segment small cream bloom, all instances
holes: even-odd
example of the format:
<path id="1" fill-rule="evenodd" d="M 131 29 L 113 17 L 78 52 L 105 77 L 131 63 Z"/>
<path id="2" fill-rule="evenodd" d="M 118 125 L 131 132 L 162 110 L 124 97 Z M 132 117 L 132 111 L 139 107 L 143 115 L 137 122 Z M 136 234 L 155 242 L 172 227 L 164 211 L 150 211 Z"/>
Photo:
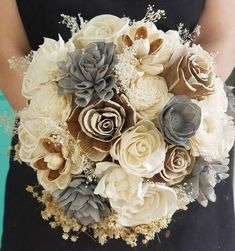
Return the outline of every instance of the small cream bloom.
<path id="1" fill-rule="evenodd" d="M 122 207 L 132 199 L 136 197 L 140 198 L 142 189 L 142 178 L 127 173 L 120 165 L 110 162 L 100 162 L 96 164 L 95 174 L 100 180 L 95 190 L 95 194 L 99 194 L 103 197 L 108 198 L 112 207 L 115 210 L 121 210 Z"/>
<path id="2" fill-rule="evenodd" d="M 141 197 L 136 197 L 136 199 L 130 201 L 119 210 L 118 211 L 118 223 L 124 226 L 130 227 L 142 224 L 148 224 L 152 222 L 160 219 L 164 217 L 172 217 L 172 216 L 178 208 L 177 203 L 177 196 L 174 190 L 168 187 L 161 185 L 149 183 L 145 183 L 147 184 L 143 184 Z"/>
<path id="3" fill-rule="evenodd" d="M 166 103 L 167 103 L 172 96 L 172 94 L 168 93 L 168 88 L 164 79 L 164 78 L 157 76 L 145 76 L 140 78 L 133 82 L 127 92 L 127 96 L 129 97 L 130 102 L 137 112 L 138 116 L 142 119 L 152 120 L 158 117 Z"/>
<path id="4" fill-rule="evenodd" d="M 45 38 L 44 42 L 37 51 L 34 52 L 32 61 L 29 66 L 24 77 L 22 89 L 22 93 L 26 98 L 31 99 L 32 95 L 36 93 L 40 88 L 42 84 L 61 79 L 65 75 L 58 67 L 58 62 L 66 60 L 68 56 L 67 53 L 74 50 L 74 44 L 70 41 L 65 43 L 60 36 L 58 41 L 51 39 Z"/>
<path id="5" fill-rule="evenodd" d="M 129 19 L 127 18 L 119 18 L 113 15 L 109 15 L 105 14 L 106 15 L 101 15 L 97 16 L 92 19 L 82 27 L 82 29 L 75 34 L 73 39 L 75 44 L 76 48 L 80 48 L 85 47 L 90 43 L 95 42 L 104 42 L 108 43 L 113 42 L 115 43 L 120 36 L 128 29 L 129 25 Z"/>
<path id="6" fill-rule="evenodd" d="M 115 142 L 111 149 L 110 154 L 115 160 L 119 161 L 120 165 L 129 173 L 137 176 L 149 178 L 161 171 L 164 167 L 165 153 L 166 153 L 165 144 L 164 140 L 161 134 L 151 121 L 143 120 L 138 122 L 135 126 L 130 128 L 122 134 L 120 138 Z"/>
<path id="7" fill-rule="evenodd" d="M 22 120 L 29 120 L 33 118 L 47 118 L 47 117 L 53 120 L 66 121 L 71 111 L 72 103 L 72 97 L 70 94 L 64 95 L 59 95 L 58 92 L 58 88 L 56 84 L 57 83 L 49 83 L 51 84 L 46 84 L 41 87 L 32 97 L 29 107 L 28 107 L 22 111 L 21 111 L 20 115 Z"/>

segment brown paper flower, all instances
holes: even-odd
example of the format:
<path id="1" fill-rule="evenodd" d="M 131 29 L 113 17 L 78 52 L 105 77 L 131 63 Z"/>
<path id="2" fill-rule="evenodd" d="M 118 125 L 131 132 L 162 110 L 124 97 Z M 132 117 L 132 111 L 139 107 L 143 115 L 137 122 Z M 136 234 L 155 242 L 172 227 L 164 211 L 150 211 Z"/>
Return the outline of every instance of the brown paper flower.
<path id="1" fill-rule="evenodd" d="M 196 54 L 189 53 L 178 60 L 172 65 L 168 69 L 165 74 L 166 81 L 170 92 L 176 95 L 184 95 L 195 99 L 212 94 L 214 90 L 213 77 L 213 72 L 212 68 L 209 63 L 207 63 L 205 59 L 201 56 Z"/>
<path id="2" fill-rule="evenodd" d="M 96 161 L 100 161 L 104 159 L 107 155 L 111 148 L 112 144 L 121 134 L 124 129 L 133 126 L 136 122 L 136 114 L 134 109 L 128 101 L 128 100 L 124 94 L 119 95 L 114 95 L 113 99 L 108 101 L 96 100 L 90 105 L 83 109 L 78 107 L 74 109 L 67 123 L 68 124 L 68 128 L 73 137 L 78 140 L 81 148 L 87 155 L 91 160 Z"/>
<path id="3" fill-rule="evenodd" d="M 79 162 L 79 151 L 74 145 L 74 153 L 77 157 L 77 161 L 70 157 L 71 154 L 67 148 L 58 143 L 53 143 L 52 139 L 43 139 L 40 143 L 37 151 L 39 155 L 32 160 L 32 165 L 37 171 L 37 176 L 40 184 L 47 190 L 52 192 L 57 189 L 63 189 L 67 187 L 71 180 L 71 175 L 74 174 L 74 175 L 79 174 L 83 171 L 81 166 Z"/>
<path id="4" fill-rule="evenodd" d="M 164 165 L 165 166 L 163 170 L 158 174 L 154 177 L 154 181 L 162 182 L 166 182 L 169 185 L 174 185 L 180 183 L 185 177 L 187 175 L 191 173 L 195 163 L 195 157 L 192 156 L 188 150 L 181 146 L 170 146 L 168 149 Z"/>

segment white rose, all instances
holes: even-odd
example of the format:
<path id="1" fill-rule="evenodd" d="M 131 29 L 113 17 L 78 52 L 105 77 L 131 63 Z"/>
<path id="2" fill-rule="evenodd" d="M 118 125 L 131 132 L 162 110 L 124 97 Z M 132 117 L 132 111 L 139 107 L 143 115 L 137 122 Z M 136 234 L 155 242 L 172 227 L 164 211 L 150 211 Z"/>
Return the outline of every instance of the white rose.
<path id="1" fill-rule="evenodd" d="M 58 68 L 58 62 L 66 60 L 68 56 L 68 52 L 74 51 L 74 44 L 70 41 L 65 43 L 59 35 L 59 41 L 51 39 L 45 38 L 44 42 L 37 51 L 34 52 L 32 61 L 29 66 L 26 72 L 24 77 L 22 89 L 22 93 L 27 99 L 31 99 L 32 95 L 36 93 L 41 86 L 41 84 L 46 83 L 51 81 L 55 81 L 60 79 L 64 76 L 64 72 Z"/>
<path id="2" fill-rule="evenodd" d="M 101 196 L 109 199 L 111 205 L 114 210 L 118 211 L 130 201 L 134 198 L 138 197 L 140 198 L 142 190 L 142 178 L 126 173 L 122 167 L 117 164 L 110 162 L 101 162 L 96 164 L 95 174 L 100 180 L 94 192 L 95 194 L 99 194 Z"/>
<path id="3" fill-rule="evenodd" d="M 130 227 L 142 224 L 147 224 L 159 220 L 164 217 L 169 217 L 170 219 L 178 208 L 177 203 L 177 196 L 174 190 L 168 187 L 162 185 L 147 183 L 143 185 L 141 198 L 136 197 L 136 199 L 132 200 L 121 208 L 118 212 L 118 220 L 119 224 L 124 225 L 122 226 Z"/>
<path id="4" fill-rule="evenodd" d="M 134 126 L 125 131 L 121 136 L 114 144 L 111 149 L 110 153 L 113 158 L 118 161 L 123 168 L 129 173 L 138 176 L 143 177 L 150 178 L 160 171 L 164 168 L 164 164 L 166 151 L 165 144 L 164 140 L 161 134 L 152 122 L 145 120 L 140 121 Z"/>
<path id="5" fill-rule="evenodd" d="M 169 91 L 164 78 L 157 76 L 145 76 L 140 78 L 133 82 L 127 92 L 128 97 L 130 102 L 137 112 L 138 116 L 142 119 L 152 120 L 157 118 L 160 113 L 165 105 L 173 95 L 167 92 Z"/>
<path id="6" fill-rule="evenodd" d="M 70 94 L 64 95 L 59 95 L 58 92 L 58 88 L 56 84 L 55 83 L 51 83 L 49 84 L 43 85 L 32 97 L 29 107 L 25 109 L 20 112 L 20 116 L 22 120 L 26 120 L 34 118 L 47 118 L 47 117 L 53 120 L 66 121 L 69 116 L 70 113 L 72 108 L 72 97 Z"/>
<path id="7" fill-rule="evenodd" d="M 107 14 L 104 15 L 96 16 L 83 26 L 81 30 L 77 32 L 74 36 L 74 43 L 76 47 L 77 48 L 86 47 L 89 43 L 96 42 L 104 42 L 108 43 L 113 42 L 115 43 L 120 36 L 128 29 L 129 25 L 129 19 L 127 18 L 119 18 L 115 16 L 111 15 L 105 15 Z"/>
<path id="8" fill-rule="evenodd" d="M 205 160 L 209 161 L 220 160 L 229 156 L 229 152 L 233 145 L 235 137 L 235 129 L 234 124 L 231 117 L 227 116 L 223 111 L 223 109 L 219 109 L 215 103 L 216 102 L 211 102 L 207 100 L 204 100 L 197 103 L 201 109 L 202 113 L 202 118 L 200 126 L 196 133 L 190 140 L 191 149 L 194 156 L 202 156 Z"/>

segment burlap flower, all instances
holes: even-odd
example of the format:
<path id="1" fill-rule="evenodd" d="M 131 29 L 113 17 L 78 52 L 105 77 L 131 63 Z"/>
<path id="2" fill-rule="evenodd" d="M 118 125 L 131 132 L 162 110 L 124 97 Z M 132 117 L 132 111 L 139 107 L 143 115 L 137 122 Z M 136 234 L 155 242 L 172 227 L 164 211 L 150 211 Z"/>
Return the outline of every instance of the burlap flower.
<path id="1" fill-rule="evenodd" d="M 203 56 L 197 54 L 189 53 L 179 58 L 174 64 L 172 64 L 167 70 L 165 76 L 168 87 L 170 92 L 176 95 L 183 95 L 187 96 L 191 98 L 200 99 L 204 96 L 211 94 L 214 90 L 214 82 L 213 84 L 214 75 L 212 67 L 207 62 Z"/>
<path id="2" fill-rule="evenodd" d="M 165 140 L 169 143 L 173 145 L 180 145 L 184 146 L 188 144 L 188 140 L 193 136 L 199 127 L 201 122 L 201 110 L 199 106 L 193 103 L 192 103 L 191 99 L 185 96 L 173 96 L 164 108 L 159 117 L 159 125 L 160 129 L 164 136 Z"/>
<path id="3" fill-rule="evenodd" d="M 75 176 L 70 184 L 66 189 L 62 190 L 57 190 L 53 192 L 53 196 L 55 200 L 61 207 L 64 211 L 65 215 L 76 218 L 82 225 L 88 225 L 100 221 L 100 219 L 109 215 L 110 210 L 104 198 L 94 194 L 94 190 L 96 185 L 91 183 L 87 185 L 87 179 L 82 175 L 78 175 L 80 176 Z"/>
<path id="4" fill-rule="evenodd" d="M 57 189 L 65 189 L 69 184 L 71 180 L 71 176 L 79 174 L 83 171 L 80 160 L 79 156 L 80 152 L 79 150 L 79 146 L 73 144 L 73 153 L 70 152 L 67 147 L 57 143 L 53 143 L 53 141 L 49 138 L 41 140 L 40 144 L 34 154 L 36 157 L 33 158 L 31 162 L 31 166 L 37 170 L 37 175 L 39 183 L 48 191 L 52 192 Z M 76 154 L 76 158 L 72 158 L 72 154 Z"/>
<path id="5" fill-rule="evenodd" d="M 123 130 L 129 127 L 134 125 L 136 122 L 136 114 L 133 108 L 128 101 L 125 95 L 121 94 L 122 95 L 115 95 L 111 100 L 107 101 L 97 100 L 93 103 L 87 107 L 83 109 L 77 107 L 73 112 L 68 122 L 68 127 L 70 131 L 74 138 L 78 140 L 82 150 L 86 153 L 89 158 L 94 161 L 100 161 L 104 159 L 107 155 L 113 143 L 121 134 Z"/>
<path id="6" fill-rule="evenodd" d="M 218 161 L 208 162 L 201 158 L 200 157 L 197 161 L 191 176 L 187 181 L 188 186 L 187 187 L 190 196 L 192 200 L 196 199 L 201 205 L 205 207 L 208 205 L 208 201 L 215 202 L 216 200 L 216 195 L 214 189 L 216 185 L 216 184 L 229 177 L 229 174 L 227 173 L 229 169 L 228 165 L 229 163 L 229 159 L 227 158 L 221 161 Z"/>
<path id="7" fill-rule="evenodd" d="M 164 168 L 159 174 L 154 177 L 154 181 L 162 182 L 166 182 L 169 186 L 174 185 L 179 183 L 182 182 L 185 177 L 191 173 L 195 164 L 195 157 L 191 155 L 190 151 L 181 146 L 169 146 L 166 156 L 164 167 Z"/>
<path id="8" fill-rule="evenodd" d="M 116 83 L 117 80 L 113 72 L 114 67 L 117 62 L 117 57 L 115 53 L 115 45 L 111 43 L 107 44 L 102 42 L 98 42 L 89 44 L 86 48 L 76 50 L 72 53 L 68 53 L 71 59 L 71 62 L 64 61 L 59 63 L 59 66 L 68 76 L 64 78 L 59 81 L 59 85 L 63 93 L 74 93 L 76 97 L 75 102 L 78 106 L 83 107 L 87 106 L 90 101 L 91 101 L 92 97 L 97 96 L 102 100 L 106 101 L 111 99 L 114 93 L 112 89 Z"/>

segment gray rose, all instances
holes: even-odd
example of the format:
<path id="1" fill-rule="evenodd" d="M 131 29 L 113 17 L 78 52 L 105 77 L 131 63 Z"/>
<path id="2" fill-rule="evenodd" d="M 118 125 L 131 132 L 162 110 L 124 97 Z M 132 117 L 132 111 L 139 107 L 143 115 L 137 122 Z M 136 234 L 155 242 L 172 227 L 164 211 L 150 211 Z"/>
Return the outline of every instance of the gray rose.
<path id="1" fill-rule="evenodd" d="M 190 196 L 192 200 L 197 200 L 201 205 L 205 207 L 208 205 L 208 201 L 215 202 L 216 198 L 216 193 L 215 195 L 214 187 L 220 182 L 230 176 L 229 175 L 228 173 L 227 173 L 229 169 L 228 165 L 229 163 L 229 159 L 227 158 L 222 161 L 215 161 L 210 163 L 201 158 L 200 157 L 197 161 L 193 171 L 190 178 L 186 181 L 187 185 L 186 187 Z"/>
<path id="2" fill-rule="evenodd" d="M 105 101 L 110 100 L 114 94 L 113 89 L 115 85 L 117 80 L 113 72 L 114 67 L 117 62 L 117 57 L 115 51 L 116 46 L 112 43 L 107 44 L 102 42 L 95 43 L 91 43 L 86 47 L 82 49 L 78 49 L 71 53 L 69 53 L 71 60 L 70 62 L 60 62 L 58 66 L 63 71 L 68 75 L 59 81 L 59 85 L 62 93 L 74 93 L 76 97 L 75 102 L 78 106 L 83 107 L 87 106 L 90 101 L 91 101 L 92 97 L 97 96 L 101 99 Z"/>
<path id="3" fill-rule="evenodd" d="M 80 223 L 84 225 L 88 225 L 99 221 L 102 217 L 106 217 L 110 214 L 110 210 L 104 198 L 100 197 L 99 195 L 95 195 L 94 192 L 96 185 L 91 183 L 87 184 L 85 176 L 80 175 L 75 177 L 67 188 L 63 190 L 57 190 L 52 194 L 55 200 L 61 207 L 66 215 L 70 217 L 75 217 Z"/>
<path id="4" fill-rule="evenodd" d="M 185 146 L 188 144 L 188 140 L 193 136 L 194 136 L 196 132 L 200 125 L 201 119 L 201 110 L 199 106 L 193 103 L 190 98 L 182 95 L 178 96 L 173 96 L 164 108 L 160 115 L 159 120 L 159 126 L 161 131 L 164 136 L 165 140 L 169 143 L 175 145 L 180 145 Z"/>

